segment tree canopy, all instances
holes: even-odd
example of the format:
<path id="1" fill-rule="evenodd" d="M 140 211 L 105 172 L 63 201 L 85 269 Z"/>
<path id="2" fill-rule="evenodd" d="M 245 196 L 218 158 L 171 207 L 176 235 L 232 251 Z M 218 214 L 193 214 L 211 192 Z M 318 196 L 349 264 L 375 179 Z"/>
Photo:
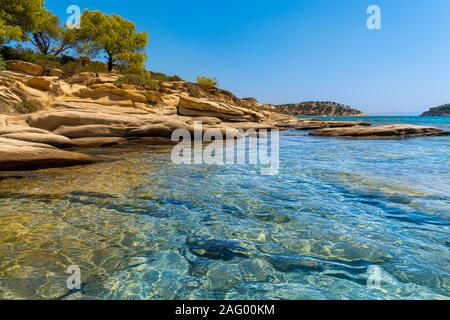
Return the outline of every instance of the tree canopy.
<path id="1" fill-rule="evenodd" d="M 37 18 L 43 11 L 44 0 L 0 0 L 0 43 L 2 43 L 12 39 L 17 40 L 25 40 L 27 33 L 33 31 Z"/>
<path id="2" fill-rule="evenodd" d="M 81 16 L 80 29 L 69 29 L 62 25 L 61 20 L 44 7 L 45 0 L 0 0 L 0 47 L 12 40 L 31 43 L 41 55 L 59 55 L 71 48 L 76 49 L 84 57 L 105 59 L 110 72 L 116 66 L 126 72 L 138 74 L 142 74 L 145 69 L 144 64 L 146 57 L 144 50 L 148 42 L 148 34 L 144 32 L 137 32 L 135 24 L 117 15 L 110 15 L 97 11 L 85 10 Z"/>
<path id="3" fill-rule="evenodd" d="M 81 17 L 81 28 L 77 30 L 78 38 L 82 44 L 83 52 L 90 56 L 98 56 L 103 54 L 107 61 L 109 71 L 111 71 L 115 65 L 126 69 L 144 69 L 144 64 L 146 57 L 144 50 L 148 42 L 148 34 L 145 32 L 137 32 L 135 24 L 117 15 L 108 15 L 98 11 L 93 11 L 85 10 Z"/>

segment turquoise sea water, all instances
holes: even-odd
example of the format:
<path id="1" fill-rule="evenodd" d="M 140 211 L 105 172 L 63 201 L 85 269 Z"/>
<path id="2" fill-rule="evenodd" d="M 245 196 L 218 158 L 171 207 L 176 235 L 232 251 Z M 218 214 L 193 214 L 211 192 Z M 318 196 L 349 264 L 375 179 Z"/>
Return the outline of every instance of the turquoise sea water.
<path id="1" fill-rule="evenodd" d="M 117 161 L 88 166 L 19 174 L 0 180 L 0 298 L 77 299 L 401 299 L 450 299 L 450 136 L 392 140 L 361 140 L 311 137 L 307 132 L 290 130 L 281 134 L 280 171 L 276 176 L 261 176 L 256 166 L 177 166 L 170 162 L 170 148 L 143 147 L 138 150 L 125 148 L 101 151 Z M 435 126 L 450 131 L 450 118 L 390 117 L 356 118 L 376 124 L 409 123 Z M 82 290 L 67 290 L 67 267 L 71 265 L 80 265 Z M 368 269 L 375 267 L 380 271 L 380 287 L 367 287 Z"/>

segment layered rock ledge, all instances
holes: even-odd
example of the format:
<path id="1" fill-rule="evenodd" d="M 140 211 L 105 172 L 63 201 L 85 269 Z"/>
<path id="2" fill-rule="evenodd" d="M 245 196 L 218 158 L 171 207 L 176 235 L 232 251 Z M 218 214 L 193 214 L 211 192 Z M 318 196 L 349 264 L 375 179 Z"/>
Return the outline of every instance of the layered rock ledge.
<path id="1" fill-rule="evenodd" d="M 389 125 L 374 127 L 363 127 L 359 126 L 347 128 L 330 128 L 318 130 L 311 133 L 311 135 L 315 136 L 338 137 L 368 138 L 402 138 L 424 136 L 433 136 L 444 135 L 448 134 L 442 130 L 430 127 L 402 124 L 396 125 Z"/>

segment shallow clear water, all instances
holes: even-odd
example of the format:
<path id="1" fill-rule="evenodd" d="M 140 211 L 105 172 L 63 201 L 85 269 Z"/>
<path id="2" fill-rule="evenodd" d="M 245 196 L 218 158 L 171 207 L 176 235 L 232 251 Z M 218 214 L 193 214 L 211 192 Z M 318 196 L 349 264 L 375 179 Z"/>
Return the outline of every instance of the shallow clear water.
<path id="1" fill-rule="evenodd" d="M 261 176 L 256 166 L 177 166 L 170 162 L 170 148 L 110 149 L 100 151 L 117 161 L 88 166 L 9 175 L 0 180 L 0 298 L 73 299 L 339 299 L 448 299 L 450 295 L 450 170 L 450 137 L 432 137 L 403 140 L 359 140 L 311 137 L 300 131 L 288 131 L 281 134 L 281 164 L 279 176 Z M 414 123 L 434 125 L 450 130 L 450 118 L 377 118 L 363 118 L 374 123 Z M 82 291 L 69 291 L 66 285 L 69 265 L 80 265 Z M 381 272 L 380 288 L 368 288 L 368 266 L 378 266 Z"/>

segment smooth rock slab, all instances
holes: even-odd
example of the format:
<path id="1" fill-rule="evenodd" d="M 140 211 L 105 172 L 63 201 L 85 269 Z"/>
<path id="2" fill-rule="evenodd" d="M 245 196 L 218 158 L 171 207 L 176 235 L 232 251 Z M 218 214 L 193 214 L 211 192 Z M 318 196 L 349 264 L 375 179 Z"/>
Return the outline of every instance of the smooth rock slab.
<path id="1" fill-rule="evenodd" d="M 370 124 L 366 122 L 360 121 L 335 121 L 313 120 L 307 120 L 305 121 L 299 121 L 299 122 L 295 127 L 299 130 L 312 130 L 328 128 L 342 128 L 360 126 L 370 126 Z"/>
<path id="2" fill-rule="evenodd" d="M 41 143 L 53 146 L 59 148 L 66 148 L 75 146 L 73 142 L 69 138 L 62 136 L 49 133 L 46 134 L 42 133 L 37 133 L 25 132 L 23 133 L 13 133 L 7 134 L 0 136 L 3 138 L 13 139 L 30 142 Z"/>
<path id="3" fill-rule="evenodd" d="M 55 134 L 70 138 L 101 137 L 124 137 L 132 130 L 137 128 L 135 127 L 118 126 L 104 125 L 86 125 L 82 126 L 61 126 L 53 132 Z"/>
<path id="4" fill-rule="evenodd" d="M 0 171 L 24 171 L 35 170 L 58 167 L 65 167 L 70 166 L 91 164 L 100 161 L 100 160 L 85 154 L 60 150 L 49 145 L 4 138 L 0 138 Z"/>
<path id="5" fill-rule="evenodd" d="M 30 126 L 51 131 L 56 129 L 61 126 L 78 126 L 100 124 L 111 125 L 115 125 L 119 124 L 124 125 L 133 125 L 139 127 L 142 121 L 134 117 L 125 114 L 117 115 L 105 113 L 96 113 L 77 111 L 54 111 L 56 112 L 35 113 L 27 121 Z"/>
<path id="6" fill-rule="evenodd" d="M 107 147 L 127 143 L 128 141 L 127 139 L 118 137 L 84 137 L 86 138 L 82 138 L 72 139 L 72 141 L 75 145 L 79 147 L 96 148 Z"/>
<path id="7" fill-rule="evenodd" d="M 348 128 L 331 128 L 318 130 L 311 133 L 314 136 L 333 136 L 344 137 L 367 138 L 378 138 L 401 137 L 433 136 L 446 134 L 441 130 L 436 128 L 411 125 L 385 125 L 387 126 L 371 127 L 362 127 L 360 126 Z"/>

